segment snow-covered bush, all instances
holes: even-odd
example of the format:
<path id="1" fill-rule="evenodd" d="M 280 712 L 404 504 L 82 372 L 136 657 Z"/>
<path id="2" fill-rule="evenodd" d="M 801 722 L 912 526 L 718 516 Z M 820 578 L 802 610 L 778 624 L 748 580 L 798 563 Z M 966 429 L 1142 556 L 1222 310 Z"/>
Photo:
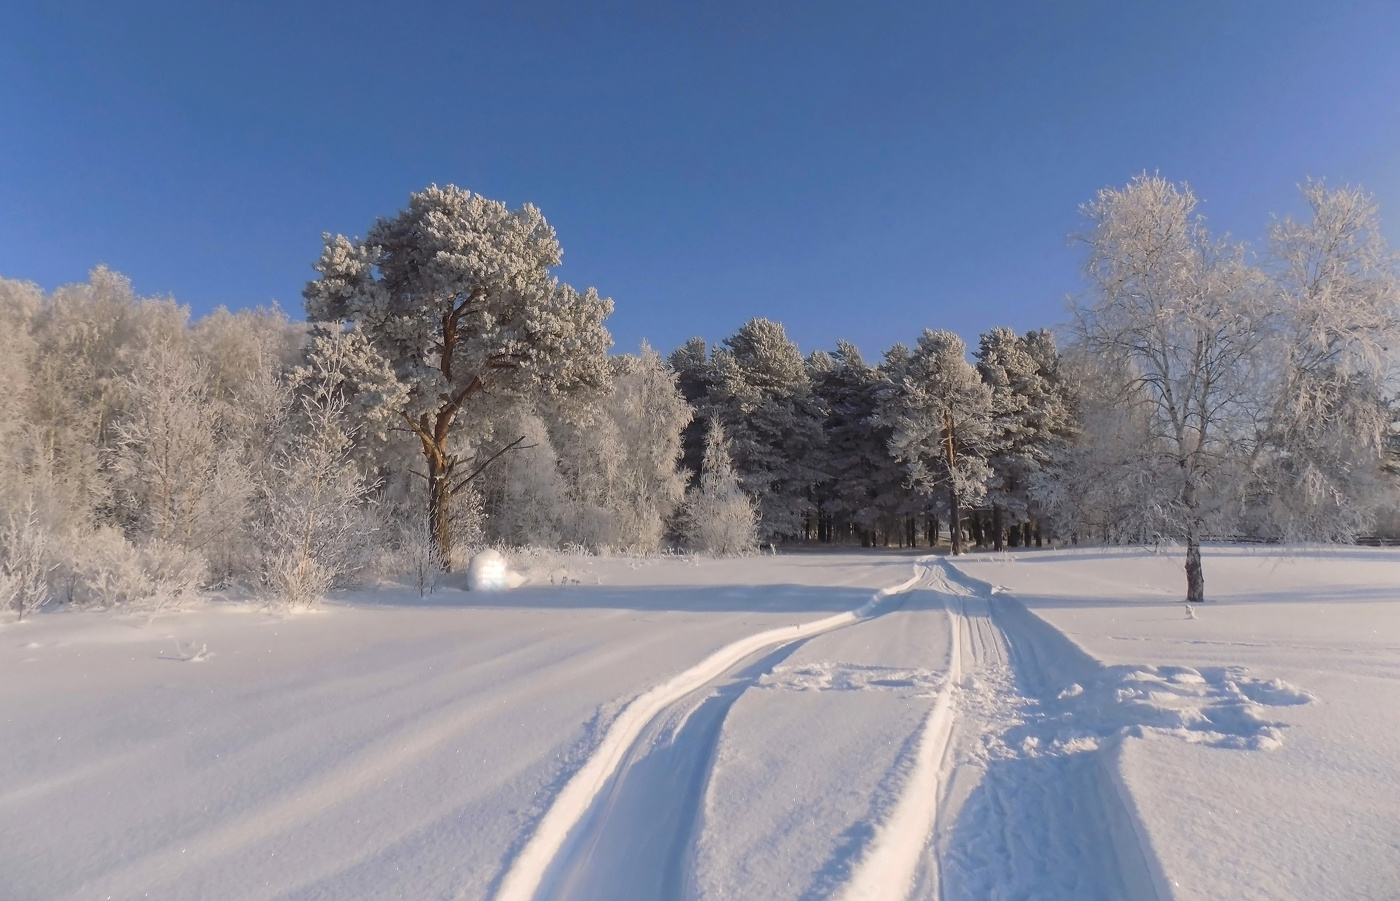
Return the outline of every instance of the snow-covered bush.
<path id="1" fill-rule="evenodd" d="M 335 394 L 328 397 L 306 395 L 299 399 L 294 417 L 297 427 L 272 466 L 272 480 L 264 494 L 259 532 L 265 547 L 262 583 L 270 597 L 294 607 L 310 607 L 335 585 L 350 583 L 369 562 L 371 538 L 376 527 L 366 507 L 372 490 L 351 459 L 353 442 L 344 422 L 345 403 Z"/>
<path id="2" fill-rule="evenodd" d="M 758 512 L 755 504 L 742 489 L 730 459 L 728 444 L 719 421 L 710 421 L 700 479 L 687 494 L 680 522 L 680 533 L 687 548 L 698 552 L 719 555 L 741 555 L 754 553 L 758 542 Z"/>
<path id="3" fill-rule="evenodd" d="M 49 530 L 40 522 L 32 501 L 24 511 L 10 514 L 0 528 L 0 609 L 13 610 L 18 621 L 48 604 L 54 598 L 49 578 L 56 565 L 53 561 L 53 544 Z"/>
<path id="4" fill-rule="evenodd" d="M 202 556 L 175 543 L 154 538 L 135 546 L 117 528 L 101 526 L 91 531 L 70 537 L 62 554 L 62 561 L 55 574 L 56 580 L 67 601 L 77 608 L 158 610 L 181 606 L 194 600 L 207 573 L 207 568 Z"/>

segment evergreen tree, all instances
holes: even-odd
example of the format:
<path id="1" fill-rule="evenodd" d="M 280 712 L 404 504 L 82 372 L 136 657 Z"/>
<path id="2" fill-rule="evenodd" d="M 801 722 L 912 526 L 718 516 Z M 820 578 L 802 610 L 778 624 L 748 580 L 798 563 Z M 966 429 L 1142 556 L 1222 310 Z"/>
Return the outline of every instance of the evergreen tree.
<path id="1" fill-rule="evenodd" d="M 716 378 L 709 406 L 722 423 L 733 447 L 734 466 L 745 488 L 758 504 L 760 515 L 759 540 L 766 542 L 802 536 L 807 517 L 815 511 L 815 488 L 823 474 L 815 464 L 823 441 L 822 426 L 824 415 L 819 399 L 814 395 L 803 358 L 780 324 L 764 319 L 752 319 L 711 356 Z"/>
<path id="2" fill-rule="evenodd" d="M 562 254 L 554 233 L 538 210 L 528 204 L 517 211 L 450 185 L 413 194 L 407 209 L 374 225 L 363 241 L 328 235 L 316 269 L 321 275 L 304 289 L 309 320 L 358 324 L 408 390 L 407 401 L 396 411 L 401 423 L 417 438 L 424 461 L 429 525 L 444 565 L 451 567 L 451 504 L 453 493 L 464 486 L 481 461 L 459 441 L 465 418 L 470 437 L 472 403 L 495 392 L 556 392 L 603 384 L 607 375 L 605 351 L 611 340 L 602 323 L 613 307 L 591 289 L 582 293 L 549 278 L 548 269 L 559 264 Z"/>
<path id="3" fill-rule="evenodd" d="M 947 499 L 954 554 L 962 553 L 960 525 L 964 508 L 982 500 L 991 471 L 986 459 L 992 448 L 992 396 L 975 368 L 967 362 L 965 344 L 952 332 L 925 330 L 911 356 L 898 367 L 898 381 L 891 380 L 881 399 L 881 419 L 893 427 L 892 447 L 897 457 L 910 466 L 911 484 L 923 493 L 941 492 Z"/>
<path id="4" fill-rule="evenodd" d="M 710 396 L 716 381 L 714 368 L 706 341 L 696 336 L 673 352 L 668 360 L 669 368 L 675 373 L 677 389 L 691 408 L 692 418 L 682 432 L 682 467 L 689 475 L 690 483 L 698 478 L 702 465 L 707 430 L 705 420 L 710 414 Z"/>
<path id="5" fill-rule="evenodd" d="M 732 464 L 722 424 L 712 419 L 708 424 L 702 472 L 698 482 L 688 491 L 681 519 L 681 532 L 686 544 L 691 550 L 720 555 L 734 555 L 751 553 L 757 544 L 759 515 L 755 504 L 743 490 Z"/>
<path id="6" fill-rule="evenodd" d="M 1068 438 L 1070 430 L 1068 399 L 1059 375 L 1058 356 L 1051 333 L 1042 329 L 1018 336 L 1008 329 L 996 328 L 981 336 L 977 355 L 977 370 L 992 393 L 992 451 L 988 460 L 993 472 L 986 498 L 993 508 L 992 527 L 994 547 L 1000 551 L 1007 513 L 1013 526 L 1032 517 L 1032 489 L 1057 448 Z"/>

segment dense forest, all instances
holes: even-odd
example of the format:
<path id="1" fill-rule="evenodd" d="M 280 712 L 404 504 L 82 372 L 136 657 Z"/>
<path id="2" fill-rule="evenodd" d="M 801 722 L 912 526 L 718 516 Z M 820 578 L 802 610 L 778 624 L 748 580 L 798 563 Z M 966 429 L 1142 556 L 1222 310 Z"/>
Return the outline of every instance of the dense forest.
<path id="1" fill-rule="evenodd" d="M 127 279 L 105 268 L 50 293 L 24 281 L 0 280 L 0 604 L 21 617 L 49 602 L 96 608 L 173 606 L 207 588 L 238 587 L 276 604 L 309 605 L 334 588 L 411 574 L 421 589 L 487 544 L 646 554 L 675 550 L 731 555 L 800 542 L 858 546 L 1040 547 L 1048 543 L 1173 543 L 1185 547 L 1189 600 L 1205 596 L 1198 552 L 1202 540 L 1349 541 L 1388 527 L 1396 505 L 1394 352 L 1400 327 L 1396 258 L 1383 243 L 1374 202 L 1361 190 L 1304 184 L 1305 219 L 1276 218 L 1260 251 L 1210 234 L 1187 187 L 1145 175 L 1084 205 L 1085 288 L 1060 331 L 990 329 L 971 348 L 952 332 L 927 329 L 869 361 L 849 342 L 803 354 L 779 323 L 756 317 L 713 347 L 697 337 L 665 357 L 650 347 L 610 356 L 609 300 L 556 281 L 561 246 L 538 209 L 507 207 L 451 186 L 414 193 L 404 211 L 373 224 L 363 240 L 328 235 L 299 322 L 278 309 L 219 310 L 196 321 L 174 299 L 137 297 Z"/>

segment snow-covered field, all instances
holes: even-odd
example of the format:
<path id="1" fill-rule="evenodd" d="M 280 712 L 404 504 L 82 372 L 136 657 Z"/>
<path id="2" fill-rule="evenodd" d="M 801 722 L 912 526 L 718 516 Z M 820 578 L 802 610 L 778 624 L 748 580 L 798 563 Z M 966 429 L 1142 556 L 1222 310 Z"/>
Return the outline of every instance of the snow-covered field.
<path id="1" fill-rule="evenodd" d="M 1346 549 L 1275 555 L 1227 548 L 1206 552 L 1208 603 L 1187 618 L 1179 557 L 1086 548 L 945 559 L 892 553 L 802 554 L 715 561 L 565 557 L 512 593 L 374 591 L 343 597 L 310 614 L 278 617 L 232 601 L 154 618 L 56 612 L 0 627 L 0 898 L 341 898 L 583 899 L 1388 898 L 1400 893 L 1400 552 Z"/>

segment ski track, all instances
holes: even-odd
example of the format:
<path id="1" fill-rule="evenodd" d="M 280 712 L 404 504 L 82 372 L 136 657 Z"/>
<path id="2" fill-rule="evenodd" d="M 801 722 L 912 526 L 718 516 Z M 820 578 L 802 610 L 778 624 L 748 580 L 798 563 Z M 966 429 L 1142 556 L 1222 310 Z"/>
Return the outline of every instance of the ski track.
<path id="1" fill-rule="evenodd" d="M 599 797 L 627 762 L 640 760 L 646 755 L 643 733 L 669 710 L 703 689 L 716 687 L 712 684 L 750 658 L 766 651 L 787 648 L 817 635 L 871 618 L 885 599 L 913 588 L 925 575 L 927 558 L 920 559 L 910 580 L 878 591 L 862 607 L 807 623 L 767 630 L 726 645 L 699 663 L 637 697 L 620 712 L 593 753 L 565 785 L 503 877 L 495 896 L 496 901 L 529 901 L 558 892 L 581 891 L 587 884 L 583 869 L 570 869 L 580 845 L 590 850 L 580 825 L 595 814 Z M 704 733 L 699 741 L 672 741 L 672 747 L 689 748 L 705 757 L 678 768 L 695 775 L 679 790 L 686 803 L 668 805 L 673 817 L 695 807 L 703 790 L 708 762 L 708 752 L 726 713 L 736 695 L 779 661 L 779 655 L 735 675 L 733 696 L 718 695 L 727 702 L 711 705 L 708 713 L 695 722 Z M 680 717 L 674 733 L 678 736 L 699 711 L 692 704 Z M 665 882 L 675 887 L 683 875 L 673 871 L 662 875 Z M 671 855 L 689 859 L 682 848 L 672 848 Z M 614 794 L 605 800 L 615 801 L 621 796 Z M 586 870 L 587 853 L 582 858 Z"/>

